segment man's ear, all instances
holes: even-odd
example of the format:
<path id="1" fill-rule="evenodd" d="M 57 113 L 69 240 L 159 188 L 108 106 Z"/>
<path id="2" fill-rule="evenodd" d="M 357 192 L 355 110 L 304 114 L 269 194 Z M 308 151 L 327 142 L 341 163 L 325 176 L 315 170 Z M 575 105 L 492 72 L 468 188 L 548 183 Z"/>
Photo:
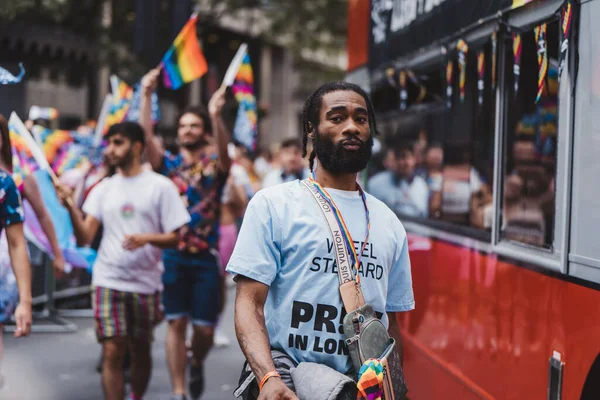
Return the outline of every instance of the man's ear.
<path id="1" fill-rule="evenodd" d="M 312 123 L 308 122 L 307 127 L 307 134 L 308 138 L 313 139 L 315 138 L 315 131 L 313 126 Z"/>
<path id="2" fill-rule="evenodd" d="M 134 145 L 137 149 L 140 155 L 143 154 L 144 150 L 144 145 L 140 142 L 135 142 Z"/>

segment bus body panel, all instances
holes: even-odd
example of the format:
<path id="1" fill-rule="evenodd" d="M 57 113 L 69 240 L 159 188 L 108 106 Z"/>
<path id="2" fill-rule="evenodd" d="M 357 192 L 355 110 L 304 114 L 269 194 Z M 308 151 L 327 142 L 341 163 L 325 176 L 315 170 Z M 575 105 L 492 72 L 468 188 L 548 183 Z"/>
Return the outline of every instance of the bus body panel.
<path id="1" fill-rule="evenodd" d="M 564 366 L 562 399 L 579 399 L 587 374 L 600 350 L 600 294 L 597 290 L 542 273 L 467 247 L 409 233 L 409 248 L 411 259 L 416 309 L 406 315 L 396 314 L 403 338 L 405 371 L 412 399 L 484 398 L 497 399 L 539 399 L 547 397 L 549 359 L 555 351 L 560 352 Z"/>

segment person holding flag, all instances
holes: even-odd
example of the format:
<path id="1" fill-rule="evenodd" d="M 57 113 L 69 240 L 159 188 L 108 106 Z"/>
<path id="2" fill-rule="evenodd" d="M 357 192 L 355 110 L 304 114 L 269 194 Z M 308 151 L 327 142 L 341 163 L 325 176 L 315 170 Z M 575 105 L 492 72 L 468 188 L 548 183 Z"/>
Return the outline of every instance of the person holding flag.
<path id="1" fill-rule="evenodd" d="M 169 250 L 164 253 L 165 272 L 163 278 L 164 288 L 163 301 L 166 317 L 169 322 L 166 347 L 167 359 L 175 398 L 185 398 L 186 340 L 186 328 L 190 319 L 194 327 L 192 342 L 193 357 L 191 362 L 189 387 L 192 398 L 198 399 L 204 390 L 203 363 L 213 344 L 215 326 L 221 308 L 223 285 L 222 269 L 219 264 L 218 243 L 222 193 L 232 164 L 228 154 L 228 144 L 231 139 L 220 113 L 225 103 L 225 88 L 219 89 L 210 100 L 208 110 L 202 106 L 189 108 L 179 118 L 177 135 L 181 147 L 179 153 L 173 154 L 158 147 L 155 140 L 151 116 L 151 95 L 157 85 L 161 69 L 153 69 L 142 79 L 143 91 L 140 121 L 145 130 L 148 160 L 154 169 L 171 178 L 178 187 L 192 217 L 191 222 L 183 228 L 180 242 L 176 250 Z"/>

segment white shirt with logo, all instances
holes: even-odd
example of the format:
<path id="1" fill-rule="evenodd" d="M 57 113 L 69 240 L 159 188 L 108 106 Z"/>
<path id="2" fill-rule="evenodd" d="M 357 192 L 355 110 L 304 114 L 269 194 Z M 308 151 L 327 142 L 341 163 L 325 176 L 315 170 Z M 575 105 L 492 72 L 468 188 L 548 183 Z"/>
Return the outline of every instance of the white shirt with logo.
<path id="1" fill-rule="evenodd" d="M 134 234 L 168 233 L 176 230 L 190 221 L 190 217 L 174 184 L 167 178 L 151 171 L 145 171 L 133 177 L 125 177 L 119 174 L 105 179 L 92 189 L 83 207 L 83 211 L 100 221 L 103 226 L 103 234 L 97 258 L 93 268 L 92 285 L 127 292 L 149 294 L 162 290 L 162 275 L 163 269 L 161 249 L 148 244 L 133 251 L 125 250 L 122 245 L 125 235 Z"/>

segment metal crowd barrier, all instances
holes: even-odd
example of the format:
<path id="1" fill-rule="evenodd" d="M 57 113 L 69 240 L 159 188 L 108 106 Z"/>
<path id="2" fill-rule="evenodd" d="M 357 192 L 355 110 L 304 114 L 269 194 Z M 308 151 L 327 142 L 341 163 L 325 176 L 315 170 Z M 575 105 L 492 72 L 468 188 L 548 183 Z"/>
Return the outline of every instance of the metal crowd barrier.
<path id="1" fill-rule="evenodd" d="M 57 281 L 54 272 L 51 258 L 32 245 L 29 245 L 29 251 L 32 268 L 32 281 L 33 307 L 36 309 L 42 306 L 42 310 L 33 313 L 32 333 L 75 333 L 78 329 L 77 325 L 64 318 L 93 317 L 92 309 L 59 309 L 56 305 L 57 301 L 63 301 L 91 294 L 91 277 L 85 270 L 74 270 L 66 279 Z M 14 332 L 17 327 L 13 324 L 7 324 L 3 327 L 5 332 Z M 79 275 L 80 281 L 74 286 L 69 280 L 72 274 Z"/>

